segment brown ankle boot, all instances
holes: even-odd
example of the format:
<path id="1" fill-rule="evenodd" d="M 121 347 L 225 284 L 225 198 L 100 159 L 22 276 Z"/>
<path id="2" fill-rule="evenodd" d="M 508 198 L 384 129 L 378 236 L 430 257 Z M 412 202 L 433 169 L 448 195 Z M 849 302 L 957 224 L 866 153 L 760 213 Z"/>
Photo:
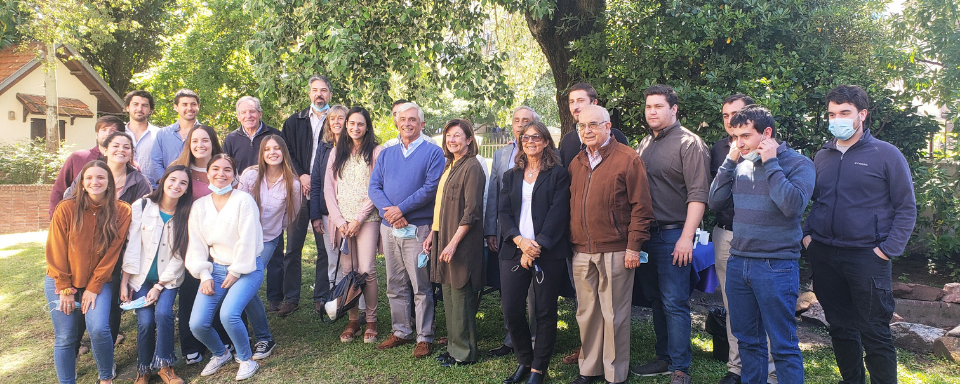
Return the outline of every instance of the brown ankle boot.
<path id="1" fill-rule="evenodd" d="M 159 375 L 165 384 L 184 384 L 184 380 L 183 380 L 174 373 L 172 367 L 168 366 L 160 369 Z"/>
<path id="2" fill-rule="evenodd" d="M 136 379 L 133 384 L 149 384 L 150 374 L 149 372 L 145 374 L 139 374 L 139 372 Z"/>

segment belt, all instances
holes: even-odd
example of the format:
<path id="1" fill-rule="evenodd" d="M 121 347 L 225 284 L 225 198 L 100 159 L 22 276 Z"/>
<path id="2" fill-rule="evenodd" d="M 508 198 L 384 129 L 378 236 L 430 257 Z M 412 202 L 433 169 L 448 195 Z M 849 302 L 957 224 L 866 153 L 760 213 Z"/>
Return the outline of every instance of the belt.
<path id="1" fill-rule="evenodd" d="M 726 224 L 717 222 L 716 225 L 718 227 L 728 231 L 732 231 L 732 224 Z"/>
<path id="2" fill-rule="evenodd" d="M 681 229 L 684 227 L 684 223 L 675 223 L 661 222 L 657 222 L 649 229 L 654 230 L 658 230 L 660 231 L 676 229 Z"/>

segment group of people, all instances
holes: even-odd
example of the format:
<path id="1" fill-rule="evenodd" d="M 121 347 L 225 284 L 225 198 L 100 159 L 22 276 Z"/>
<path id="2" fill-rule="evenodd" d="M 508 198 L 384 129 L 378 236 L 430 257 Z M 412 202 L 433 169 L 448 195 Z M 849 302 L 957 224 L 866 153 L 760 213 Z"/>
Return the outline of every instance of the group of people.
<path id="1" fill-rule="evenodd" d="M 155 103 L 148 91 L 134 91 L 126 96 L 129 124 L 109 115 L 96 121 L 97 147 L 72 154 L 64 164 L 51 195 L 45 288 L 56 335 L 54 359 L 60 382 L 76 382 L 76 355 L 85 326 L 102 383 L 111 383 L 115 375 L 112 346 L 118 341 L 121 303 L 137 312 L 138 384 L 147 383 L 155 369 L 165 383 L 184 383 L 174 372 L 174 304 L 179 294 L 179 343 L 187 365 L 209 359 L 200 375 L 211 376 L 236 359 L 238 381 L 251 377 L 277 346 L 266 321 L 268 311 L 284 317 L 300 309 L 302 249 L 309 230 L 318 246 L 313 309 L 322 312 L 335 282 L 354 271 L 364 282 L 360 305 L 350 310 L 340 341 L 379 342 L 377 252 L 384 254 L 391 334 L 376 346 L 381 350 L 412 344 L 415 359 L 433 355 L 434 343 L 446 343 L 446 352 L 435 357 L 442 367 L 469 365 L 480 361 L 476 320 L 480 290 L 493 279 L 486 264 L 497 263 L 506 338 L 490 355 L 515 354 L 519 366 L 503 383 L 544 383 L 557 336 L 558 297 L 572 287 L 582 346 L 562 360 L 580 367 L 574 384 L 626 382 L 628 375 L 671 375 L 671 383 L 689 383 L 691 317 L 689 303 L 694 237 L 707 206 L 718 212 L 713 235 L 731 342 L 729 371 L 720 383 L 802 383 L 804 375 L 793 312 L 798 294 L 800 247 L 807 248 L 814 272 L 814 287 L 825 309 L 844 382 L 865 382 L 864 360 L 874 382 L 896 382 L 896 359 L 888 324 L 893 309 L 889 259 L 902 253 L 917 216 L 909 170 L 898 149 L 869 135 L 866 92 L 855 86 L 840 86 L 827 95 L 830 129 L 835 136 L 812 161 L 776 140 L 776 124 L 770 112 L 743 95 L 732 95 L 722 102 L 725 136 L 710 151 L 700 138 L 677 121 L 678 94 L 667 85 L 647 88 L 645 118 L 652 131 L 634 149 L 612 124 L 592 85 L 576 83 L 566 92 L 576 127 L 557 143 L 532 107 L 519 107 L 512 116 L 513 141 L 496 152 L 489 172 L 470 121 L 453 118 L 442 127 L 440 144 L 424 134 L 424 111 L 415 103 L 398 99 L 391 112 L 399 137 L 379 145 L 366 109 L 331 105 L 332 83 L 318 74 L 308 78 L 310 106 L 288 117 L 280 131 L 263 123 L 259 99 L 245 95 L 235 104 L 239 127 L 220 141 L 215 130 L 197 121 L 200 97 L 191 90 L 179 90 L 173 100 L 179 121 L 162 129 L 148 123 Z M 656 358 L 630 368 L 630 322 L 635 282 L 653 307 Z M 443 300 L 447 337 L 434 338 L 435 301 Z M 266 307 L 256 294 L 266 279 Z M 811 198 L 815 205 L 802 225 L 803 214 Z M 873 217 L 873 227 L 859 221 Z"/>

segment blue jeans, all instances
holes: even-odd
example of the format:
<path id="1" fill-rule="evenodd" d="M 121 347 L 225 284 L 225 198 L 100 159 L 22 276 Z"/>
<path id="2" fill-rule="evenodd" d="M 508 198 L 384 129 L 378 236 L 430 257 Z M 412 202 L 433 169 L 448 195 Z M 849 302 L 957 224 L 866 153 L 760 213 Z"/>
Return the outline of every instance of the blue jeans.
<path id="1" fill-rule="evenodd" d="M 209 296 L 198 291 L 189 323 L 192 334 L 216 356 L 221 356 L 225 354 L 226 350 L 224 345 L 214 330 L 212 324 L 218 305 L 220 305 L 220 319 L 235 348 L 238 360 L 245 361 L 250 360 L 252 356 L 249 340 L 249 335 L 241 319 L 241 315 L 246 306 L 257 294 L 263 279 L 263 265 L 261 259 L 257 257 L 255 271 L 242 275 L 228 290 L 220 287 L 228 273 L 227 266 L 214 263 L 212 273 L 215 294 Z"/>
<path id="2" fill-rule="evenodd" d="M 274 247 L 275 248 L 272 254 L 261 253 L 261 258 L 265 268 L 265 276 L 266 294 L 268 302 L 282 302 L 284 298 L 283 293 L 283 275 L 284 245 L 283 232 L 281 232 Z M 263 244 L 266 248 L 267 243 Z"/>
<path id="3" fill-rule="evenodd" d="M 161 368 L 172 365 L 177 361 L 174 352 L 174 314 L 173 307 L 178 292 L 178 288 L 162 290 L 155 304 L 135 310 L 137 315 L 138 329 L 137 333 L 138 363 L 137 369 L 139 374 L 148 374 L 151 368 Z M 132 293 L 132 301 L 144 297 L 152 288 L 151 283 L 144 283 L 140 290 Z"/>
<path id="4" fill-rule="evenodd" d="M 255 294 L 244 309 L 246 315 L 254 334 L 256 341 L 272 341 L 273 339 L 270 331 L 265 309 L 259 296 Z M 261 262 L 266 266 L 271 260 L 274 252 L 277 248 L 282 236 L 282 235 L 263 243 L 263 249 L 260 256 Z"/>
<path id="5" fill-rule="evenodd" d="M 76 383 L 76 368 L 77 352 L 85 323 L 87 332 L 90 336 L 92 353 L 98 369 L 98 379 L 103 380 L 113 379 L 114 349 L 109 323 L 111 308 L 112 286 L 105 282 L 95 300 L 93 308 L 83 315 L 79 306 L 71 314 L 65 314 L 56 309 L 50 312 L 55 335 L 54 352 L 54 360 L 56 372 L 60 383 Z M 44 277 L 44 292 L 48 303 L 59 300 L 61 296 L 56 292 L 55 281 L 48 276 Z M 75 301 L 82 301 L 82 288 L 75 296 Z"/>
<path id="6" fill-rule="evenodd" d="M 726 288 L 732 332 L 737 339 L 741 358 L 741 380 L 745 383 L 766 383 L 768 375 L 768 360 L 767 341 L 768 337 L 779 384 L 804 383 L 803 359 L 798 343 L 796 320 L 794 316 L 799 287 L 799 268 L 797 260 L 747 258 L 731 255 L 727 263 Z"/>
<path id="7" fill-rule="evenodd" d="M 673 264 L 673 253 L 675 246 L 681 235 L 682 229 L 661 230 L 650 229 L 651 238 L 643 244 L 642 250 L 648 253 L 649 261 L 638 268 L 638 277 L 645 297 L 652 302 L 654 326 L 656 336 L 655 351 L 657 358 L 669 362 L 668 371 L 681 371 L 688 374 L 692 356 L 691 337 L 691 318 L 689 305 L 691 264 L 681 267 Z"/>

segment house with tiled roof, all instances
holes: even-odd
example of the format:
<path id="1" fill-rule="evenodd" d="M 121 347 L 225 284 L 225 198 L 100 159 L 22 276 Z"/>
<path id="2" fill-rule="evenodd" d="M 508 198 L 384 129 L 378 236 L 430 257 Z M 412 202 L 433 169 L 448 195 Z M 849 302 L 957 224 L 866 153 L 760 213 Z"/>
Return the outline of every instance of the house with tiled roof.
<path id="1" fill-rule="evenodd" d="M 93 68 L 79 57 L 78 52 L 69 46 L 61 45 L 57 52 L 57 78 L 58 110 L 61 140 L 74 150 L 91 148 L 96 144 L 95 123 L 97 117 L 104 114 L 123 114 L 123 100 L 110 88 Z M 0 49 L 0 143 L 10 143 L 46 136 L 46 101 L 40 44 L 32 43 Z"/>

